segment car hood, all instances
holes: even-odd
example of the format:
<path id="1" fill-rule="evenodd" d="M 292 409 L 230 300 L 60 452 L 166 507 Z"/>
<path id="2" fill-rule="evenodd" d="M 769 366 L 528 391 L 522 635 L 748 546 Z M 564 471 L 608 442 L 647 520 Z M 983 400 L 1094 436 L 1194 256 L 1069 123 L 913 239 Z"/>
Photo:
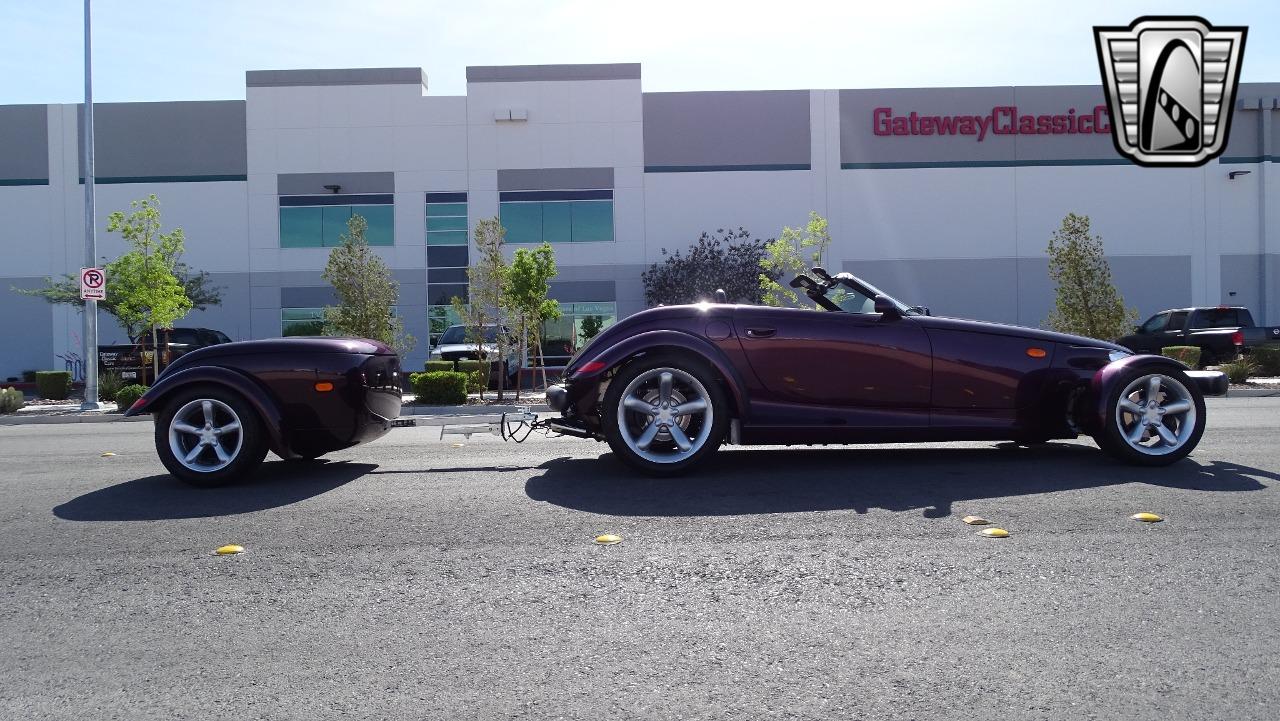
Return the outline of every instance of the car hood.
<path id="1" fill-rule="evenodd" d="M 994 322 L 936 316 L 911 316 L 911 320 L 919 323 L 926 328 L 945 330 L 951 330 L 1019 337 L 1040 341 L 1114 350 L 1127 351 L 1122 346 L 1107 341 L 1075 335 Z"/>

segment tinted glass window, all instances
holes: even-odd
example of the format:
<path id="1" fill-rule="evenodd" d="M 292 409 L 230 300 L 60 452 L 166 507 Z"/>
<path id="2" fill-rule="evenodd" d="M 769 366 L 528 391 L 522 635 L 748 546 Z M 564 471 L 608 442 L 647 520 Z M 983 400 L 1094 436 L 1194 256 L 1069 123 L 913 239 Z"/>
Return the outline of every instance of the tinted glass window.
<path id="1" fill-rule="evenodd" d="M 196 345 L 200 343 L 199 335 L 194 329 L 173 329 L 168 333 L 169 343 Z"/>
<path id="2" fill-rule="evenodd" d="M 509 201 L 500 203 L 501 221 L 507 231 L 506 240 L 512 243 L 524 243 L 609 242 L 614 240 L 613 227 L 613 200 L 557 200 L 553 201 Z"/>
<path id="3" fill-rule="evenodd" d="M 505 241 L 512 243 L 537 243 L 542 241 L 542 203 L 520 203 L 501 203 L 500 208 L 502 225 L 507 231 Z"/>
<path id="4" fill-rule="evenodd" d="M 1162 313 L 1154 316 L 1144 323 L 1141 329 L 1142 333 L 1154 333 L 1163 330 L 1168 319 L 1169 313 Z"/>
<path id="5" fill-rule="evenodd" d="M 322 243 L 321 220 L 323 208 L 317 207 L 285 207 L 280 209 L 280 244 L 282 248 L 301 247 L 321 247 Z"/>
<path id="6" fill-rule="evenodd" d="M 613 201 L 573 201 L 572 206 L 573 238 L 574 242 L 588 242 L 613 241 Z"/>
<path id="7" fill-rule="evenodd" d="M 348 232 L 348 222 L 353 213 L 361 215 L 367 221 L 366 242 L 372 246 L 394 246 L 393 205 L 362 205 L 287 206 L 280 208 L 280 246 L 285 248 L 298 247 L 334 247 L 341 244 L 343 235 Z"/>
<path id="8" fill-rule="evenodd" d="M 1179 331 L 1184 329 L 1186 325 L 1186 321 L 1188 313 L 1184 311 L 1172 313 L 1167 324 L 1167 330 L 1172 331 Z"/>
<path id="9" fill-rule="evenodd" d="M 1236 327 L 1239 325 L 1237 313 L 1236 309 L 1207 309 L 1199 312 L 1196 319 L 1198 327 L 1209 328 Z"/>

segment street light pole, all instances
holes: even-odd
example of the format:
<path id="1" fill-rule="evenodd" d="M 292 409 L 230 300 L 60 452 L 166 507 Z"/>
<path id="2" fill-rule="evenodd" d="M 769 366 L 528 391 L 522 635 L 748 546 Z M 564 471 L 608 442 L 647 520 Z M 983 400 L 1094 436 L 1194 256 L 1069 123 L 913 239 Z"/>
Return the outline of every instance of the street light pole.
<path id="1" fill-rule="evenodd" d="M 84 55 L 85 97 L 82 128 L 85 206 L 84 212 L 85 230 L 85 267 L 96 267 L 97 258 L 95 226 L 94 177 L 94 138 L 92 84 L 91 17 L 90 0 L 84 0 Z M 87 299 L 83 313 L 83 351 L 85 379 L 83 401 L 80 410 L 98 410 L 102 407 L 98 399 L 98 355 L 97 300 Z"/>

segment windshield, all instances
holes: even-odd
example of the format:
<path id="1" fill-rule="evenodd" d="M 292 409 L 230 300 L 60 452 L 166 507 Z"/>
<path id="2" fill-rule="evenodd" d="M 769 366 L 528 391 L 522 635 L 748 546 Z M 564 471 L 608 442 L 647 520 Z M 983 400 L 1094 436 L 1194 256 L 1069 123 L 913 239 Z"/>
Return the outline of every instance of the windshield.
<path id="1" fill-rule="evenodd" d="M 877 295 L 887 298 L 894 304 L 903 315 L 919 315 L 919 312 L 911 308 L 874 286 L 845 272 L 835 277 L 840 283 L 826 292 L 827 298 L 839 306 L 842 311 L 852 313 L 870 314 L 875 313 L 874 306 L 874 300 Z"/>
<path id="2" fill-rule="evenodd" d="M 442 335 L 439 341 L 439 345 L 459 345 L 469 343 L 467 329 L 465 326 L 450 326 Z M 484 343 L 492 344 L 497 342 L 496 333 L 496 326 L 484 326 Z"/>

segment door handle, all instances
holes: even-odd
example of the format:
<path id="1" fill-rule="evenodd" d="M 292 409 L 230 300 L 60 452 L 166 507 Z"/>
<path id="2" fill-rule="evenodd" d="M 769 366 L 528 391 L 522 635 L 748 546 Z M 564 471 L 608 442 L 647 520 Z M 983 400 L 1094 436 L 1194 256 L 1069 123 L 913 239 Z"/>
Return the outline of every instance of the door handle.
<path id="1" fill-rule="evenodd" d="M 746 335 L 750 338 L 768 338 L 773 336 L 777 333 L 775 328 L 758 327 L 746 328 Z"/>

